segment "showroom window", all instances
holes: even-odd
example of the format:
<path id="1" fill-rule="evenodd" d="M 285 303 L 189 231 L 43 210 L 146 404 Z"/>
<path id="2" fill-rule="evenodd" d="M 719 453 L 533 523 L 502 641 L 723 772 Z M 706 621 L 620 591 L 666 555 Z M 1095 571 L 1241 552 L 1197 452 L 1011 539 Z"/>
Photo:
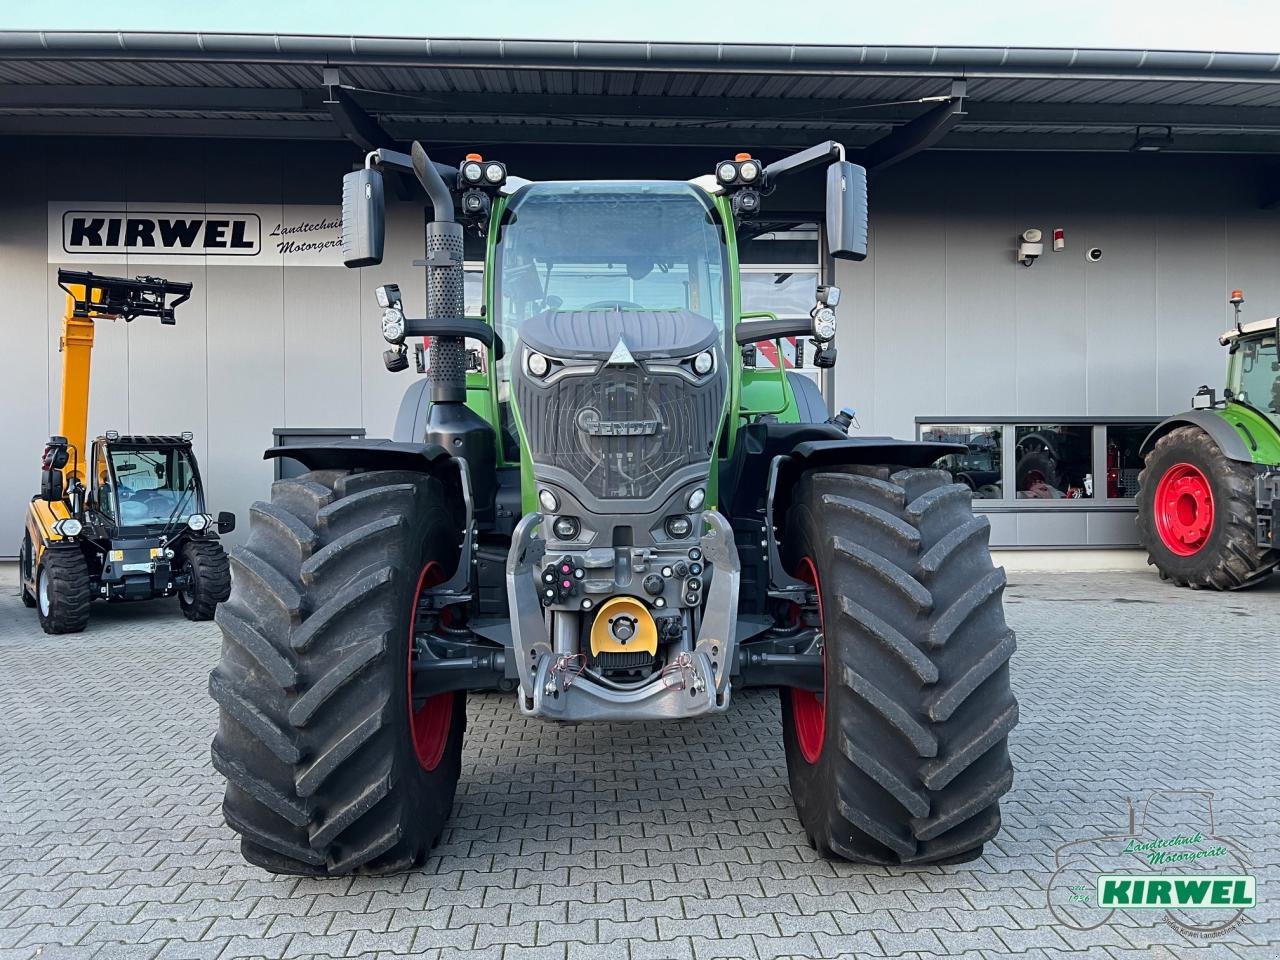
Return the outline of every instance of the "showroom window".
<path id="1" fill-rule="evenodd" d="M 963 444 L 968 448 L 965 452 L 943 457 L 934 465 L 951 473 L 953 480 L 964 484 L 974 491 L 975 499 L 1003 499 L 1002 467 L 1004 426 L 996 424 L 940 424 L 920 426 L 920 438 L 926 440 Z"/>
<path id="2" fill-rule="evenodd" d="M 1137 492 L 1137 477 L 1142 465 L 1139 449 L 1144 438 L 1157 425 L 1157 419 L 1135 418 L 1047 418 L 1040 420 L 1005 418 L 921 418 L 916 422 L 919 439 L 963 444 L 967 451 L 942 458 L 935 464 L 974 491 L 976 507 L 981 500 L 981 509 L 1132 509 Z"/>

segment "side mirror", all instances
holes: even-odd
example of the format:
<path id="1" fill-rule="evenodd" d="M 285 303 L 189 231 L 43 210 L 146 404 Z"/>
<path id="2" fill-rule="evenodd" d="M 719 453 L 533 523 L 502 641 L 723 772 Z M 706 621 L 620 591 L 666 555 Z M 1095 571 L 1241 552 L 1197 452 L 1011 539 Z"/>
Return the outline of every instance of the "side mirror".
<path id="1" fill-rule="evenodd" d="M 865 167 L 846 161 L 835 161 L 827 167 L 825 227 L 829 254 L 835 258 L 859 261 L 864 260 L 868 253 L 868 218 L 867 177 Z"/>
<path id="2" fill-rule="evenodd" d="M 348 268 L 355 268 L 380 264 L 383 257 L 385 230 L 385 199 L 383 175 L 379 170 L 368 168 L 347 173 L 343 179 L 341 238 L 343 261 Z"/>
<path id="3" fill-rule="evenodd" d="M 218 514 L 217 519 L 217 526 L 219 534 L 226 534 L 234 531 L 236 524 L 236 518 L 233 512 L 223 511 Z"/>

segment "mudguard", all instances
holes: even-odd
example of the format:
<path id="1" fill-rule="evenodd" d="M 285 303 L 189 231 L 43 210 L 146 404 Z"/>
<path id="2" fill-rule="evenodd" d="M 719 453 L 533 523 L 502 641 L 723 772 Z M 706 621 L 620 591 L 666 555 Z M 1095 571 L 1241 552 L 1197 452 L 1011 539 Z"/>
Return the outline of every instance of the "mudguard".
<path id="1" fill-rule="evenodd" d="M 437 444 L 406 442 L 383 439 L 349 439 L 321 443 L 270 447 L 264 454 L 264 459 L 289 458 L 297 460 L 310 470 L 348 469 L 374 469 L 430 471 L 453 457 L 444 447 Z"/>
<path id="2" fill-rule="evenodd" d="M 1254 459 L 1241 436 L 1233 427 L 1213 410 L 1191 410 L 1166 419 L 1156 426 L 1146 437 L 1139 448 L 1139 455 L 1145 458 L 1159 439 L 1173 430 L 1183 426 L 1194 426 L 1208 434 L 1228 458 L 1239 461 L 1253 463 Z"/>

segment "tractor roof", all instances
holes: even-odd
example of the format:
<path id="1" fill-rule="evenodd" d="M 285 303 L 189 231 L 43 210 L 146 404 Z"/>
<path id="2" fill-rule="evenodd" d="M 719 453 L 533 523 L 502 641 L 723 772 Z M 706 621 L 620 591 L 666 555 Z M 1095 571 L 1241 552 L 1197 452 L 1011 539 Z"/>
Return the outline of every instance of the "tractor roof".
<path id="1" fill-rule="evenodd" d="M 1274 317 L 1253 321 L 1240 325 L 1239 329 L 1234 328 L 1221 335 L 1219 339 L 1221 344 L 1225 346 L 1242 337 L 1248 337 L 1252 335 L 1275 332 L 1280 318 Z"/>

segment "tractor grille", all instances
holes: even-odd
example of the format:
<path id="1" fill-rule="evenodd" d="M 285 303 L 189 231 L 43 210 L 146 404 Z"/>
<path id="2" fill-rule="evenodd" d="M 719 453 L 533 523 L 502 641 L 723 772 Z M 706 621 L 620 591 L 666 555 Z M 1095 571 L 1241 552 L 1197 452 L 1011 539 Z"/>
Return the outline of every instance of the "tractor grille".
<path id="1" fill-rule="evenodd" d="M 649 374 L 640 366 L 608 366 L 603 364 L 592 374 L 569 375 L 546 387 L 534 386 L 523 375 L 516 378 L 517 399 L 534 463 L 559 468 L 578 479 L 587 492 L 598 499 L 639 499 L 651 496 L 672 473 L 683 466 L 709 461 L 724 400 L 724 379 L 721 374 L 695 385 L 677 374 Z"/>

